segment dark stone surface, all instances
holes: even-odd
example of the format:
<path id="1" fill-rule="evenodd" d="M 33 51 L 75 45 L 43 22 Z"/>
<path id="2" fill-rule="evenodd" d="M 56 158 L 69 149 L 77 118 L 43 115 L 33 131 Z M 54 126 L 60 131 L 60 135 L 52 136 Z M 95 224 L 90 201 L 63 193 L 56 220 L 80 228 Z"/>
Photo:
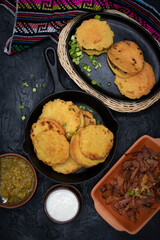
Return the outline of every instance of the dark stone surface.
<path id="1" fill-rule="evenodd" d="M 0 154 L 11 152 L 19 153 L 26 156 L 22 149 L 22 145 L 24 140 L 25 121 L 20 120 L 23 114 L 27 117 L 35 105 L 42 99 L 53 91 L 53 86 L 51 77 L 43 56 L 44 49 L 48 46 L 57 46 L 50 39 L 46 40 L 35 47 L 19 54 L 8 56 L 2 51 L 7 40 L 12 34 L 14 18 L 5 8 L 0 7 L 0 101 Z M 160 212 L 158 212 L 144 228 L 137 234 L 132 236 L 124 232 L 119 232 L 114 229 L 98 215 L 94 208 L 93 202 L 90 195 L 91 190 L 104 174 L 104 173 L 89 182 L 74 185 L 81 191 L 83 198 L 83 207 L 79 216 L 74 222 L 64 225 L 57 225 L 50 221 L 46 216 L 43 210 L 43 199 L 47 190 L 56 183 L 46 178 L 37 171 L 38 179 L 38 186 L 36 192 L 31 200 L 25 205 L 19 208 L 9 210 L 0 208 L 0 240 L 37 240 L 41 239 L 50 240 L 70 240 L 79 239 L 84 240 L 95 239 L 101 240 L 105 239 L 110 240 L 124 240 L 133 239 L 137 240 L 142 239 L 150 240 L 151 239 L 158 240 L 160 235 Z M 156 138 L 160 137 L 160 100 L 147 109 L 138 113 L 120 113 L 112 111 L 113 115 L 119 123 L 118 143 L 116 152 L 112 162 L 109 167 L 110 168 L 133 143 L 140 137 L 145 134 L 149 135 Z M 60 66 L 59 67 L 61 80 L 65 86 L 74 89 L 78 89 L 75 83 L 71 80 Z M 47 88 L 38 88 L 37 93 L 33 93 L 32 90 L 36 83 L 45 83 Z M 160 10 L 159 1 L 147 1 Z M 22 111 L 18 109 L 19 104 L 26 105 Z M 24 82 L 30 83 L 28 88 L 23 86 Z M 31 80 L 31 74 L 35 75 Z"/>

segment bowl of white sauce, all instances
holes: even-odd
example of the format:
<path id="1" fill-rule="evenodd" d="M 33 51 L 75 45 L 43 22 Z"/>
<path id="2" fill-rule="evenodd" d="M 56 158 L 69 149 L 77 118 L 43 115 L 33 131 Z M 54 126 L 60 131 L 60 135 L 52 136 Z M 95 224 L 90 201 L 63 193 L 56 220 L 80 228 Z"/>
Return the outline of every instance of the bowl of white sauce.
<path id="1" fill-rule="evenodd" d="M 70 185 L 64 184 L 57 184 L 50 188 L 47 192 L 44 198 L 44 210 L 48 218 L 54 222 L 59 224 L 63 224 L 68 223 L 74 220 L 79 214 L 81 210 L 82 206 L 82 198 L 81 194 L 78 189 Z"/>

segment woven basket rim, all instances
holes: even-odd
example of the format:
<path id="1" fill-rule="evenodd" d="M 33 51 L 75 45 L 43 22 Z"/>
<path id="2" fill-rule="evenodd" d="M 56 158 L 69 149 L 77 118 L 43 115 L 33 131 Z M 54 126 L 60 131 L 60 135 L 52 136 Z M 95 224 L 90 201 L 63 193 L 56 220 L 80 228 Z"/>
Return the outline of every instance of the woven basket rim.
<path id="1" fill-rule="evenodd" d="M 100 100 L 111 109 L 118 112 L 138 112 L 142 110 L 146 109 L 151 106 L 157 101 L 160 99 L 160 90 L 159 90 L 153 95 L 149 98 L 143 101 L 144 100 L 138 101 L 139 100 L 130 102 L 122 100 L 118 100 L 104 95 L 90 87 L 73 69 L 68 58 L 66 43 L 66 40 L 68 36 L 70 29 L 73 25 L 82 15 L 76 17 L 69 21 L 67 25 L 63 28 L 60 34 L 59 39 L 57 51 L 58 56 L 61 64 L 64 69 L 70 77 L 81 89 L 90 94 L 96 97 Z M 118 14 L 136 23 L 142 27 L 140 24 L 123 13 L 120 12 L 116 10 L 110 9 L 111 10 L 106 10 L 103 12 L 107 12 L 111 13 Z M 155 40 L 158 44 L 160 46 L 159 42 Z M 84 15 L 86 14 L 85 12 Z M 146 29 L 145 30 L 148 32 Z"/>

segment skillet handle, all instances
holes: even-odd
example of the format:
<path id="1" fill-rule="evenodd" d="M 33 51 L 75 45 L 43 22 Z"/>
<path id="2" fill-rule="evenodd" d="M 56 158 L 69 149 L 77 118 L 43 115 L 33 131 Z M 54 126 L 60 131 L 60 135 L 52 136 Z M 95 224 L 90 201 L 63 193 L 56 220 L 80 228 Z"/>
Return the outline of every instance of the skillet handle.
<path id="1" fill-rule="evenodd" d="M 50 71 L 54 85 L 54 92 L 58 92 L 66 90 L 61 83 L 59 78 L 58 69 L 57 60 L 58 62 L 56 50 L 52 47 L 47 47 L 45 50 L 44 54 L 45 56 L 46 61 Z"/>

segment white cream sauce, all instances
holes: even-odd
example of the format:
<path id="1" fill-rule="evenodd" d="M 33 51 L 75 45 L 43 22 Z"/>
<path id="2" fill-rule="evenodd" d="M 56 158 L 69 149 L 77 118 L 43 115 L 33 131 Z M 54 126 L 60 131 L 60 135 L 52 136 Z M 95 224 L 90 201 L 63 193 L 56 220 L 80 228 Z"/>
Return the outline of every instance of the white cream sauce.
<path id="1" fill-rule="evenodd" d="M 77 214 L 79 207 L 79 203 L 77 198 L 75 194 L 69 190 L 65 189 L 57 189 L 59 190 L 55 190 L 51 193 L 49 195 L 46 201 L 46 209 L 51 218 L 55 219 L 55 220 L 63 222 L 71 219 Z"/>

